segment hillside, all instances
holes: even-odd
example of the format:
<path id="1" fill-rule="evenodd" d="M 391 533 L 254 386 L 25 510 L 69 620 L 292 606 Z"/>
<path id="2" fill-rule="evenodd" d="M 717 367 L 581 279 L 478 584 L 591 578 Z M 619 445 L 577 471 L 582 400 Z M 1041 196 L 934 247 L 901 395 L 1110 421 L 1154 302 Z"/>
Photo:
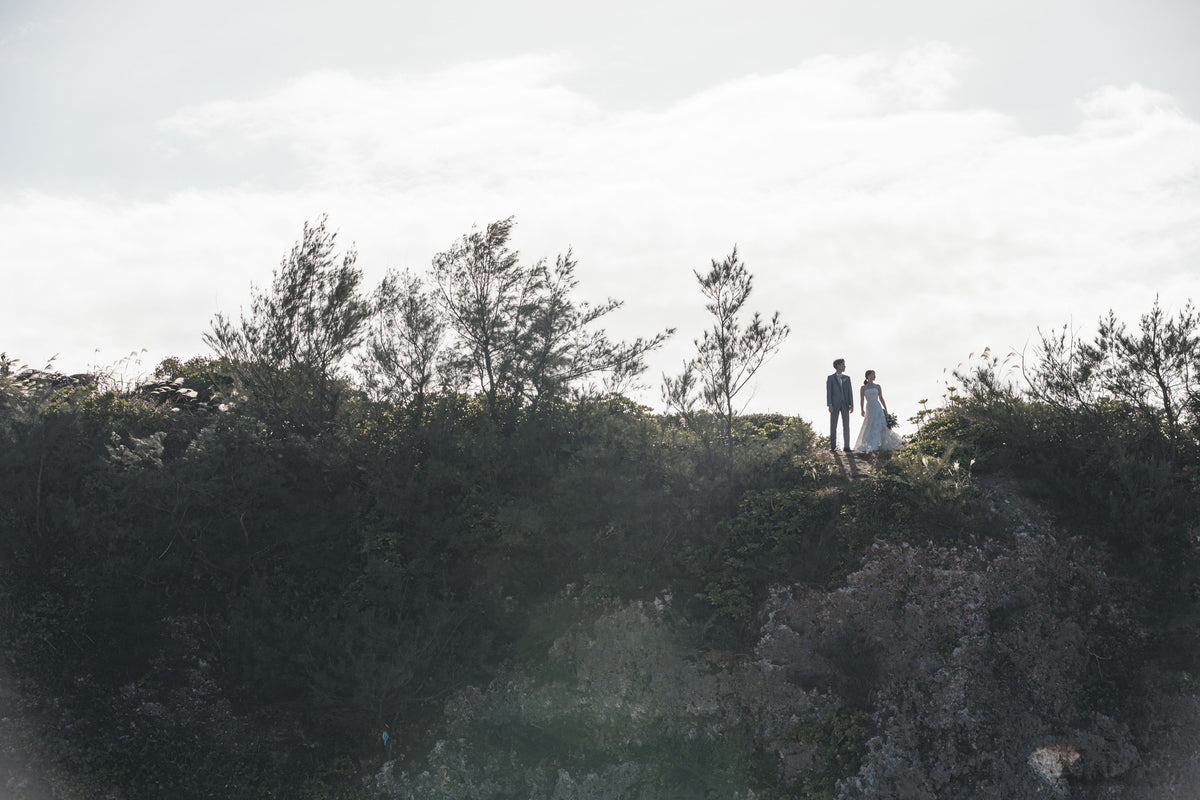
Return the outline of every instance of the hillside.
<path id="1" fill-rule="evenodd" d="M 657 413 L 618 394 L 572 390 L 544 360 L 541 392 L 470 391 L 445 385 L 394 396 L 305 365 L 222 358 L 163 361 L 153 380 L 138 387 L 22 369 L 0 356 L 0 782 L 14 800 L 533 798 L 540 800 L 710 798 L 1178 798 L 1195 796 L 1200 648 L 1200 395 L 1194 391 L 1197 319 L 1166 320 L 1156 308 L 1132 335 L 1110 320 L 1093 348 L 1046 339 L 1020 390 L 991 355 L 959 374 L 939 406 L 918 411 L 905 449 L 889 455 L 831 455 L 806 421 L 783 415 L 745 415 L 697 405 L 695 375 L 675 380 L 673 413 Z"/>
<path id="2" fill-rule="evenodd" d="M 945 542 L 877 542 L 857 568 L 828 589 L 805 584 L 776 585 L 756 615 L 763 621 L 745 652 L 696 645 L 697 632 L 676 598 L 593 605 L 570 591 L 553 605 L 579 616 L 546 647 L 545 660 L 515 666 L 489 685 L 470 688 L 447 705 L 446 728 L 424 754 L 395 754 L 377 775 L 384 796 L 406 798 L 530 797 L 534 798 L 703 797 L 973 798 L 1063 797 L 1191 798 L 1200 775 L 1200 699 L 1181 653 L 1157 649 L 1132 584 L 1105 574 L 1103 553 L 1055 525 L 1052 516 L 1004 480 L 982 480 L 975 498 L 987 515 Z M 878 461 L 860 456 L 829 456 L 812 454 L 834 477 L 825 488 L 836 493 L 842 480 L 875 481 Z"/>
<path id="3" fill-rule="evenodd" d="M 254 708 L 232 685 L 204 613 L 152 612 L 157 642 L 140 675 L 114 684 L 108 675 L 82 673 L 61 697 L 22 669 L 16 648 L 32 646 L 9 639 L 10 664 L 22 680 L 5 679 L 0 718 L 0 777 L 13 798 L 154 797 L 258 796 L 268 786 L 292 783 L 289 796 L 411 798 L 826 797 L 849 798 L 1119 797 L 1157 799 L 1191 797 L 1199 772 L 1194 628 L 1157 626 L 1138 577 L 1113 571 L 1104 547 L 1064 526 L 1011 477 L 969 475 L 969 466 L 930 456 L 835 456 L 792 439 L 786 458 L 789 482 L 746 494 L 737 514 L 713 528 L 704 560 L 707 586 L 682 576 L 645 594 L 601 574 L 508 601 L 490 634 L 511 636 L 484 680 L 463 678 L 447 695 L 364 735 L 351 749 L 308 738 L 302 728 L 330 712 L 275 704 Z M 175 783 L 153 789 L 134 769 Z M 9 615 L 36 613 L 9 597 Z M 198 775 L 197 754 L 218 774 Z M 96 641 L 94 620 L 77 634 Z M 707 538 L 698 533 L 684 538 L 699 548 Z M 764 566 L 785 555 L 797 563 Z"/>

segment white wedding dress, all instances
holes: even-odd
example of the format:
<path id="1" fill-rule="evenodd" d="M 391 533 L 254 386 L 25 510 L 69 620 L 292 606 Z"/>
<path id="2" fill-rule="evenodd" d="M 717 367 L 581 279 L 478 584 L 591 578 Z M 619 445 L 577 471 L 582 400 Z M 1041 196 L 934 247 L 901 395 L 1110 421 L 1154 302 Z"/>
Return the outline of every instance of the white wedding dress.
<path id="1" fill-rule="evenodd" d="M 887 427 L 886 413 L 879 399 L 880 391 L 878 387 L 866 387 L 863 391 L 866 415 L 854 449 L 859 452 L 870 452 L 900 449 L 903 443 L 899 436 Z"/>

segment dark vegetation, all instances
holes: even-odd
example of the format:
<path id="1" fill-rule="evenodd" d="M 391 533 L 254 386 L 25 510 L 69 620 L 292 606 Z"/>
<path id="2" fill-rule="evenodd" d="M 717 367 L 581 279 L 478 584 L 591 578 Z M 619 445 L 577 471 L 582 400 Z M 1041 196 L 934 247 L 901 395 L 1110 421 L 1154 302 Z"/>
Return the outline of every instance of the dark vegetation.
<path id="1" fill-rule="evenodd" d="M 1200 523 L 1197 504 L 1200 487 L 1200 318 L 1189 303 L 1173 316 L 1157 302 L 1131 329 L 1111 315 L 1101 320 L 1091 342 L 1069 329 L 1041 333 L 1033 352 L 1001 358 L 987 352 L 954 374 L 960 385 L 949 387 L 944 408 L 919 413 L 921 429 L 914 443 L 924 451 L 974 461 L 976 470 L 1016 475 L 1027 493 L 1059 512 L 1072 528 L 1112 549 L 1114 567 L 1146 579 L 1165 619 L 1192 612 L 1191 601 L 1200 587 L 1192 554 Z"/>
<path id="2" fill-rule="evenodd" d="M 339 256 L 323 220 L 312 226 L 238 321 L 218 316 L 207 338 L 212 356 L 162 362 L 144 387 L 115 386 L 102 375 L 67 379 L 0 359 L 0 640 L 9 713 L 32 721 L 20 734 L 33 778 L 9 792 L 26 798 L 362 798 L 384 761 L 414 759 L 438 737 L 444 705 L 464 686 L 486 684 L 508 665 L 565 670 L 546 650 L 588 610 L 669 595 L 696 652 L 743 652 L 752 646 L 772 586 L 836 587 L 876 542 L 934 541 L 949 547 L 992 535 L 979 477 L 1011 477 L 1102 550 L 1147 599 L 1156 643 L 1192 630 L 1199 575 L 1193 556 L 1200 497 L 1200 399 L 1197 321 L 1189 307 L 1173 319 L 1156 306 L 1132 333 L 1106 319 L 1092 344 L 1053 334 L 1013 373 L 990 355 L 963 371 L 941 407 L 919 413 L 912 447 L 851 480 L 823 455 L 807 422 L 785 416 L 736 414 L 735 395 L 788 332 L 778 320 L 738 322 L 751 282 L 735 253 L 698 279 L 716 320 L 681 377 L 665 381 L 670 414 L 656 414 L 622 396 L 669 331 L 629 343 L 613 342 L 595 324 L 618 305 L 576 302 L 573 256 L 526 265 L 507 247 L 512 219 L 472 231 L 435 259 L 430 275 L 393 274 L 368 295 L 351 253 Z M 724 796 L 749 781 L 762 796 L 825 797 L 866 759 L 873 688 L 887 668 L 864 632 L 847 629 L 826 654 L 833 671 L 824 677 L 848 702 L 797 726 L 791 737 L 818 753 L 808 773 L 785 781 L 753 744 L 649 735 L 621 757 L 654 757 L 663 796 Z M 591 755 L 577 734 L 497 719 L 511 746 L 585 765 Z M 1115 712 L 1134 687 L 1118 669 L 1094 683 L 1095 702 Z M 555 603 L 568 590 L 580 603 Z"/>

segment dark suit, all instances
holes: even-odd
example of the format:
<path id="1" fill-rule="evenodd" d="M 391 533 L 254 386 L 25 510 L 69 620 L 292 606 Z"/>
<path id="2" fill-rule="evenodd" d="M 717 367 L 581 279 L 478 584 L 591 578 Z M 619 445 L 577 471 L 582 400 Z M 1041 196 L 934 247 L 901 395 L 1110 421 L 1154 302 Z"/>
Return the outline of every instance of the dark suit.
<path id="1" fill-rule="evenodd" d="M 836 442 L 837 422 L 840 415 L 842 421 L 844 449 L 850 449 L 849 417 L 853 407 L 853 389 L 850 378 L 843 373 L 836 372 L 827 377 L 827 405 L 830 409 L 830 448 L 836 450 Z"/>

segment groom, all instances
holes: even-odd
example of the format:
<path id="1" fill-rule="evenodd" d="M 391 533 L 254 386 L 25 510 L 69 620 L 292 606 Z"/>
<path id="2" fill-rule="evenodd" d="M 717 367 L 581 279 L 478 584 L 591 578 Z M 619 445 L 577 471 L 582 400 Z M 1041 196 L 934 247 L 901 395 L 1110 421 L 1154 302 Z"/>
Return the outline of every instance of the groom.
<path id="1" fill-rule="evenodd" d="M 845 368 L 845 360 L 840 358 L 832 362 L 835 372 L 827 377 L 827 405 L 830 412 L 830 452 L 836 452 L 836 436 L 838 417 L 841 417 L 842 425 L 844 450 L 850 453 L 849 428 L 849 420 L 853 407 L 853 389 L 849 377 L 844 374 Z"/>

